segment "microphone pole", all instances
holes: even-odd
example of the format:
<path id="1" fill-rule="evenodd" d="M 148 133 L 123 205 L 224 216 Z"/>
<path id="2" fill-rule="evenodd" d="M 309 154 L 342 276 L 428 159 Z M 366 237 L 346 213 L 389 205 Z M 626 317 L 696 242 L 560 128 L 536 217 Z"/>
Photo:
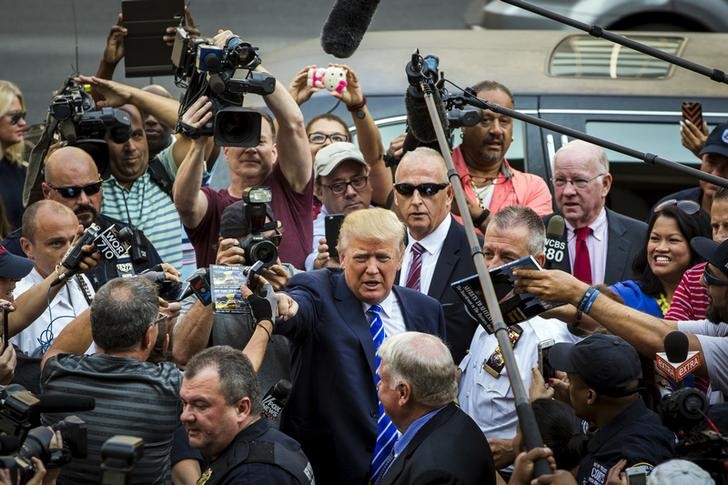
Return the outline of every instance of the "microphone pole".
<path id="1" fill-rule="evenodd" d="M 667 168 L 718 186 L 728 188 L 728 180 L 670 160 L 665 159 L 652 153 L 643 152 L 612 142 L 554 123 L 501 106 L 479 98 L 467 89 L 462 96 L 453 96 L 448 99 L 454 99 L 485 110 L 490 110 L 552 131 L 570 136 L 641 160 L 646 163 Z"/>
<path id="2" fill-rule="evenodd" d="M 464 226 L 472 257 L 495 330 L 495 334 L 501 350 L 516 405 L 516 409 L 523 435 L 523 442 L 528 450 L 544 445 L 533 411 L 530 406 L 527 394 L 514 356 L 512 347 L 490 276 L 484 261 L 482 249 L 478 241 L 460 180 L 452 160 L 449 147 L 433 96 L 434 83 L 427 76 L 420 79 L 420 86 L 437 139 L 441 153 L 444 158 L 450 183 L 454 190 L 455 198 Z M 551 472 L 548 463 L 545 459 L 540 459 L 534 463 L 534 478 Z"/>
<path id="3" fill-rule="evenodd" d="M 518 7 L 536 14 L 583 31 L 594 37 L 602 38 L 667 62 L 702 75 L 714 81 L 728 84 L 728 76 L 722 70 L 709 68 L 668 53 L 606 30 L 599 26 L 587 24 L 539 7 L 521 0 L 500 0 L 506 3 Z"/>

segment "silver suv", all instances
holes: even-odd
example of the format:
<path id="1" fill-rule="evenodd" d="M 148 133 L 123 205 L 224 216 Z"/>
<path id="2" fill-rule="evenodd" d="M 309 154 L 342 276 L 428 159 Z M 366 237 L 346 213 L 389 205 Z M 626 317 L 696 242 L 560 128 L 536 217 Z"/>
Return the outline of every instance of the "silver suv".
<path id="1" fill-rule="evenodd" d="M 593 24 L 612 30 L 650 30 L 712 32 L 728 32 L 728 1 L 723 0 L 535 0 L 527 0 L 532 4 L 588 24 Z M 468 27 L 494 29 L 544 29 L 552 30 L 568 28 L 559 23 L 498 0 L 472 0 L 466 9 L 465 22 Z"/>

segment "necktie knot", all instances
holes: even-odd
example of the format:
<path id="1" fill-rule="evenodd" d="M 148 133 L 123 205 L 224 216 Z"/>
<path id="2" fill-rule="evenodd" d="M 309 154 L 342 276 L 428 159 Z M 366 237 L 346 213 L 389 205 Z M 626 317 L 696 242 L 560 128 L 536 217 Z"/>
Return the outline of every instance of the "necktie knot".
<path id="1" fill-rule="evenodd" d="M 578 241 L 585 241 L 591 233 L 591 228 L 588 226 L 586 226 L 575 230 L 576 237 Z"/>
<path id="2" fill-rule="evenodd" d="M 424 246 L 422 246 L 419 242 L 415 242 L 411 248 L 411 252 L 418 255 L 421 255 L 425 250 Z"/>
<path id="3" fill-rule="evenodd" d="M 379 315 L 382 310 L 382 308 L 380 305 L 376 304 L 374 305 L 373 305 L 369 308 L 368 312 L 374 315 Z"/>

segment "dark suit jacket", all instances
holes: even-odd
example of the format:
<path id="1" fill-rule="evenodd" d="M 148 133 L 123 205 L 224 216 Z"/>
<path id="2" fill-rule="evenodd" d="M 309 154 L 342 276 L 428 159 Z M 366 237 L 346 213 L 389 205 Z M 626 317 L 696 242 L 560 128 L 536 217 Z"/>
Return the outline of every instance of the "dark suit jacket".
<path id="1" fill-rule="evenodd" d="M 377 485 L 412 484 L 439 484 L 482 485 L 495 484 L 495 468 L 490 449 L 486 438 L 475 422 L 454 404 L 450 404 L 435 415 L 418 431 L 405 449 L 390 466 Z"/>
<path id="2" fill-rule="evenodd" d="M 647 230 L 647 224 L 641 221 L 623 215 L 606 208 L 608 231 L 608 242 L 604 283 L 609 286 L 617 282 L 633 279 L 637 276 L 632 272 L 632 263 L 635 257 L 646 244 Z M 552 269 L 559 269 L 571 273 L 570 255 L 567 249 L 563 262 L 552 264 Z M 567 230 L 565 226 L 563 236 L 565 242 L 567 239 Z M 552 216 L 548 216 L 544 219 L 546 226 Z"/>
<path id="3" fill-rule="evenodd" d="M 341 270 L 324 269 L 296 275 L 290 280 L 287 291 L 299 304 L 298 315 L 286 322 L 278 322 L 275 330 L 291 339 L 293 388 L 282 416 L 280 430 L 299 441 L 313 466 L 317 484 L 364 484 L 369 480 L 371 461 L 377 434 L 378 402 L 375 385 L 375 353 L 368 322 L 360 301 L 356 298 L 347 285 Z M 407 330 L 419 331 L 445 337 L 445 325 L 442 311 L 437 301 L 418 292 L 395 286 L 393 290 L 398 299 Z"/>
<path id="4" fill-rule="evenodd" d="M 464 303 L 457 295 L 450 285 L 453 282 L 476 274 L 476 270 L 473 262 L 464 227 L 452 218 L 451 226 L 446 236 L 434 270 L 433 277 L 427 295 L 439 301 L 442 305 L 446 323 L 447 344 L 451 351 L 455 363 L 459 364 L 466 354 L 478 324 L 466 311 Z M 482 248 L 482 238 L 479 239 Z"/>

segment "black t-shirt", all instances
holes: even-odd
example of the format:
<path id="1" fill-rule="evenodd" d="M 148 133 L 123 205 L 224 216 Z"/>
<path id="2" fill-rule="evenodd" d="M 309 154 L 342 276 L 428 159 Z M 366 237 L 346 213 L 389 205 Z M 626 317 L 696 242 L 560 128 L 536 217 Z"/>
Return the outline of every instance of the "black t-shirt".
<path id="1" fill-rule="evenodd" d="M 587 454 L 582 460 L 578 469 L 577 484 L 602 485 L 606 483 L 609 469 L 624 457 L 627 461 L 627 467 L 643 464 L 652 467 L 673 458 L 674 434 L 663 426 L 658 415 L 646 407 L 641 398 L 632 404 L 608 424 L 596 432 L 587 444 Z"/>
<path id="2" fill-rule="evenodd" d="M 6 215 L 12 229 L 20 227 L 22 223 L 22 215 L 24 209 L 22 203 L 22 196 L 26 173 L 26 167 L 18 165 L 4 158 L 0 162 L 0 197 L 5 207 Z"/>

